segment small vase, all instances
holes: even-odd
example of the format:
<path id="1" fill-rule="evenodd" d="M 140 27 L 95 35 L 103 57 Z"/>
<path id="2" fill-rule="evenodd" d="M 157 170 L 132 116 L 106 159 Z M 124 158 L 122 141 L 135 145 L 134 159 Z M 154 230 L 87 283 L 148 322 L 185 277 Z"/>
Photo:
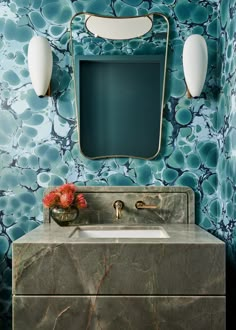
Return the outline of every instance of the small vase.
<path id="1" fill-rule="evenodd" d="M 75 221 L 79 214 L 79 210 L 77 207 L 73 206 L 66 208 L 54 207 L 50 209 L 50 215 L 53 220 L 59 225 L 62 226 L 66 226 Z"/>

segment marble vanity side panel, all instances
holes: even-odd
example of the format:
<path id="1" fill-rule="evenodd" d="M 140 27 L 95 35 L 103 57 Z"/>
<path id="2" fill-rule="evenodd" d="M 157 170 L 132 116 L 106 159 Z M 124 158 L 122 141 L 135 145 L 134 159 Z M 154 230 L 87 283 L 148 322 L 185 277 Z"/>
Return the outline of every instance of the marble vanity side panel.
<path id="1" fill-rule="evenodd" d="M 115 294 L 150 294 L 201 295 L 212 294 L 221 295 L 225 294 L 225 253 L 224 244 L 176 244 L 172 243 L 148 244 L 133 243 L 129 244 L 105 244 L 101 243 L 93 244 L 78 244 L 14 244 L 13 273 L 13 293 L 18 294 L 98 294 L 104 295 Z"/>
<path id="2" fill-rule="evenodd" d="M 208 297 L 194 296 L 183 297 L 159 296 L 160 297 L 148 296 L 137 297 L 131 296 L 109 297 L 84 296 L 82 297 L 76 296 L 39 296 L 31 297 L 18 296 L 14 298 L 14 325 L 13 330 L 50 330 L 54 329 L 59 330 L 119 330 L 123 329 L 144 330 L 213 330 L 225 330 L 225 297 Z"/>
<path id="3" fill-rule="evenodd" d="M 143 223 L 147 224 L 180 223 L 195 223 L 194 197 L 194 193 L 192 189 L 187 187 L 79 187 L 79 192 L 83 193 L 88 203 L 88 208 L 81 210 L 78 219 L 71 225 L 96 224 L 101 224 L 116 223 L 115 212 L 113 206 L 114 201 L 121 200 L 124 202 L 124 207 L 119 224 L 136 224 Z M 135 207 L 135 203 L 140 200 L 145 202 L 146 204 L 157 205 L 157 210 L 137 210 Z M 44 207 L 44 222 L 49 222 L 49 210 Z M 49 188 L 44 192 L 47 193 L 54 188 Z"/>

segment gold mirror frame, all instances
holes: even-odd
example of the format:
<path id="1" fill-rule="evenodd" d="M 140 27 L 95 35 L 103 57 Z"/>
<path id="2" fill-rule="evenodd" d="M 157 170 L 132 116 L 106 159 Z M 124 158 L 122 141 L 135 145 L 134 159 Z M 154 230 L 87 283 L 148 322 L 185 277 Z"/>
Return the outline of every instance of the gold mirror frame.
<path id="1" fill-rule="evenodd" d="M 70 36 L 70 42 L 72 62 L 72 66 L 74 78 L 75 97 L 76 97 L 75 103 L 76 105 L 77 125 L 78 131 L 80 152 L 87 158 L 90 159 L 118 158 L 134 158 L 139 159 L 150 160 L 156 158 L 156 157 L 160 151 L 162 135 L 163 110 L 164 106 L 165 92 L 166 77 L 167 61 L 168 52 L 169 36 L 169 30 L 170 30 L 168 18 L 163 14 L 156 12 L 150 13 L 145 15 L 137 16 L 132 16 L 118 17 L 99 15 L 91 13 L 85 12 L 78 12 L 71 18 L 70 23 L 70 30 L 69 28 Z M 106 155 L 94 157 L 89 157 L 84 154 L 81 147 L 80 140 L 80 121 L 78 107 L 78 101 L 77 103 L 78 98 L 76 86 L 75 67 L 75 57 L 73 43 L 73 34 L 72 36 L 73 31 L 72 27 L 73 25 L 73 21 L 76 17 L 81 15 L 85 15 L 85 22 L 86 24 L 86 17 L 93 16 L 99 17 L 107 19 L 132 19 L 144 17 L 148 17 L 153 22 L 155 17 L 162 17 L 165 21 L 167 26 L 166 29 L 166 44 L 165 51 L 163 79 L 162 94 L 161 106 L 160 123 L 160 127 L 158 148 L 156 152 L 153 156 L 149 157 L 141 157 L 129 155 Z M 154 25 L 152 25 L 151 29 L 144 34 L 143 35 L 127 39 L 114 39 L 104 38 L 99 36 L 95 36 L 92 32 L 88 30 L 85 24 L 85 28 L 86 28 L 89 34 L 93 35 L 94 38 L 98 37 L 102 38 L 106 40 L 120 40 L 118 41 L 127 40 L 143 37 L 151 31 Z"/>

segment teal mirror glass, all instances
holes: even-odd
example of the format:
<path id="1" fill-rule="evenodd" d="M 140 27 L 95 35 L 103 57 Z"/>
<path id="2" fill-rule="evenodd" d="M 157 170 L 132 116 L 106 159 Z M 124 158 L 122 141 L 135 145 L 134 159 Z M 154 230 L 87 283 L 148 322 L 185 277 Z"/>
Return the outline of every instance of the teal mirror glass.
<path id="1" fill-rule="evenodd" d="M 146 159 L 152 159 L 156 157 L 160 149 L 161 141 L 161 132 L 164 98 L 165 75 L 169 29 L 168 20 L 161 14 L 152 14 L 152 27 L 142 36 L 130 38 L 130 32 L 127 39 L 110 39 L 95 35 L 86 28 L 86 20 L 89 14 L 81 13 L 75 15 L 71 22 L 71 48 L 74 78 L 80 149 L 85 156 L 91 159 L 95 159 L 111 157 L 130 157 Z M 119 38 L 124 37 L 120 33 Z"/>

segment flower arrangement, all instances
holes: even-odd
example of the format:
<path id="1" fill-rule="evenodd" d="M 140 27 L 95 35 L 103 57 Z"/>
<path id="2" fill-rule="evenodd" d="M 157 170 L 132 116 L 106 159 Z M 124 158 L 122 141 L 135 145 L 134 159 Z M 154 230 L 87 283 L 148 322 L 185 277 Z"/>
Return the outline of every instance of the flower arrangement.
<path id="1" fill-rule="evenodd" d="M 82 193 L 78 193 L 78 189 L 75 185 L 71 183 L 67 183 L 53 190 L 43 197 L 43 205 L 48 208 L 52 208 L 56 207 L 65 209 L 73 206 L 77 208 L 85 208 L 87 207 L 87 203 Z"/>

